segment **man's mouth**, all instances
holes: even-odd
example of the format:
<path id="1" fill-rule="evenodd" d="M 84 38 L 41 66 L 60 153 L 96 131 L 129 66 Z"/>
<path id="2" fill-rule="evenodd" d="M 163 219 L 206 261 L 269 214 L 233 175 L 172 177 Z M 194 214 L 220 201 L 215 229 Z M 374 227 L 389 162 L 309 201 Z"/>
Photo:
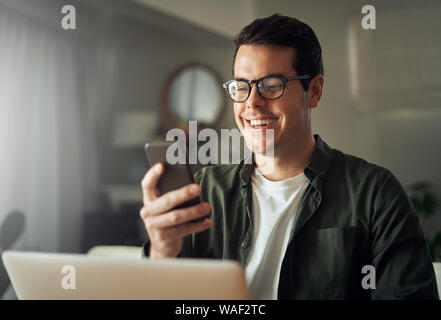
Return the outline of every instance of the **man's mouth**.
<path id="1" fill-rule="evenodd" d="M 278 121 L 278 118 L 269 118 L 265 119 L 255 119 L 247 120 L 249 119 L 244 119 L 247 128 L 256 129 L 264 129 L 272 127 L 274 123 Z"/>

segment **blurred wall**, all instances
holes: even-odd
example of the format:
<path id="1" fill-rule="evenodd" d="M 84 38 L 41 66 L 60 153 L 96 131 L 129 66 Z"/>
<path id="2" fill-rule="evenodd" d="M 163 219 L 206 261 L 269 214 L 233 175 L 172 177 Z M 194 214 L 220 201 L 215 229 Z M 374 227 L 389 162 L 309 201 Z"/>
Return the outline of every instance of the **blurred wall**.
<path id="1" fill-rule="evenodd" d="M 221 1 L 211 0 L 164 0 L 130 0 L 142 4 L 144 4 L 164 12 L 173 16 L 181 18 L 204 28 L 232 38 L 248 21 L 252 21 L 255 17 L 257 8 L 255 4 L 255 0 L 225 0 Z"/>

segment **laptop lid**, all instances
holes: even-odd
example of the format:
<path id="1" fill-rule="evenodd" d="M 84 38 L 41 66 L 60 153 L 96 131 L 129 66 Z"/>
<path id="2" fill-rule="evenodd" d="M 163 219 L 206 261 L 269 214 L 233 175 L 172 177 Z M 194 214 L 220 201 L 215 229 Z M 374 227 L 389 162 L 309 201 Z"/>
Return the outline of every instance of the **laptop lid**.
<path id="1" fill-rule="evenodd" d="M 225 300 L 248 299 L 249 295 L 246 283 L 244 270 L 237 262 L 221 260 L 195 259 L 153 259 L 127 260 L 119 258 L 98 257 L 79 254 L 68 254 L 12 251 L 6 251 L 1 255 L 12 284 L 19 299 L 63 299 L 67 300 L 74 299 L 92 300 L 97 299 L 109 300 L 118 299 L 127 299 L 136 300 L 140 299 L 157 300 L 161 299 L 178 300 Z"/>

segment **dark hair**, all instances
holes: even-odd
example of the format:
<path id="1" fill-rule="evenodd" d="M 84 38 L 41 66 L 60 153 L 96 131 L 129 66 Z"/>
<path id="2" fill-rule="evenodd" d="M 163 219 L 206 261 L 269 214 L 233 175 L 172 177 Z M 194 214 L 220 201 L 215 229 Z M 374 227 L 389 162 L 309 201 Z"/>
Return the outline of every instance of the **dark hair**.
<path id="1" fill-rule="evenodd" d="M 277 45 L 293 47 L 296 53 L 293 63 L 293 68 L 297 71 L 298 75 L 307 74 L 312 77 L 306 80 L 301 80 L 304 90 L 307 91 L 309 87 L 309 83 L 311 78 L 319 74 L 324 75 L 323 67 L 321 46 L 313 30 L 306 24 L 294 18 L 277 14 L 271 15 L 273 16 L 255 20 L 250 24 L 244 27 L 234 39 L 236 47 L 233 60 L 233 75 L 234 73 L 234 64 L 238 50 L 241 45 L 250 45 L 254 44 L 267 45 Z"/>

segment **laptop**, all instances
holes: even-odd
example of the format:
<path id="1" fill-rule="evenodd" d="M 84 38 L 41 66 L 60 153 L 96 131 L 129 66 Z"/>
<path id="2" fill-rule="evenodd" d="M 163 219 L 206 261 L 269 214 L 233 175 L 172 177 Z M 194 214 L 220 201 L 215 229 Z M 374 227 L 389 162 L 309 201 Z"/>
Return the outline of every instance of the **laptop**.
<path id="1" fill-rule="evenodd" d="M 91 256 L 80 254 L 68 254 L 33 252 L 6 251 L 1 255 L 18 299 L 63 300 L 79 299 L 84 300 L 163 300 L 240 300 L 249 299 L 249 293 L 246 283 L 244 270 L 237 262 L 224 260 L 200 259 L 141 259 L 137 260 Z"/>

